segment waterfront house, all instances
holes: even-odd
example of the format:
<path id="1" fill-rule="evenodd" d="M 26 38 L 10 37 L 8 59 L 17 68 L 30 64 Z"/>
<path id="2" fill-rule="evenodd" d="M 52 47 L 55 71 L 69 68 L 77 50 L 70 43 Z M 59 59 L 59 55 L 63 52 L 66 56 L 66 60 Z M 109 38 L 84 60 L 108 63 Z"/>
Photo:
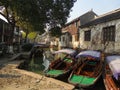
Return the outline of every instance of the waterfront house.
<path id="1" fill-rule="evenodd" d="M 98 16 L 91 10 L 86 13 L 82 15 L 77 18 L 66 24 L 64 24 L 66 25 L 62 27 L 62 36 L 60 38 L 59 46 L 62 47 L 66 47 L 75 48 L 79 46 L 79 31 L 78 33 L 79 29 L 79 26 L 84 24 L 90 21 L 96 17 Z"/>
<path id="2" fill-rule="evenodd" d="M 85 24 L 80 26 L 79 30 L 80 36 L 79 40 L 80 42 L 80 48 L 85 49 L 101 50 L 103 50 L 103 51 L 111 53 L 116 52 L 120 52 L 120 9 L 115 9 L 117 10 L 114 10 L 105 14 L 101 15 L 93 20 Z"/>

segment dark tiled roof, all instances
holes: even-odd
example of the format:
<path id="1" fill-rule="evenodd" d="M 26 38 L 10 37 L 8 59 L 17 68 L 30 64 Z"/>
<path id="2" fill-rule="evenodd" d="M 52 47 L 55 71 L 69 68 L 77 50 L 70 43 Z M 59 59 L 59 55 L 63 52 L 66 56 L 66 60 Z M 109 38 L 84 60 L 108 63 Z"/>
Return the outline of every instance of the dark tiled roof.
<path id="1" fill-rule="evenodd" d="M 117 9 L 108 13 L 104 14 L 89 22 L 85 24 L 80 26 L 80 28 L 82 28 L 90 26 L 95 25 L 106 22 L 118 19 L 120 19 L 120 8 L 118 9 Z"/>
<path id="2" fill-rule="evenodd" d="M 95 16 L 93 15 L 98 16 L 98 15 L 91 10 L 82 15 L 74 19 L 66 24 L 64 25 L 67 26 L 71 24 L 80 20 L 81 24 L 83 24 L 89 21 L 86 20 L 91 16 Z M 92 19 L 94 18 L 92 17 L 91 17 Z"/>

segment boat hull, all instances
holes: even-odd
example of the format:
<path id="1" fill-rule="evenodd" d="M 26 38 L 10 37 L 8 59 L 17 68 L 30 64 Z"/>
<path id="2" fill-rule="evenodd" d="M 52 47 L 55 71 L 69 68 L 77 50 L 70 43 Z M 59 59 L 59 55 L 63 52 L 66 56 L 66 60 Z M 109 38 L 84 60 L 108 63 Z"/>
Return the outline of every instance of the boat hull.
<path id="1" fill-rule="evenodd" d="M 105 70 L 103 74 L 103 79 L 106 90 L 120 90 L 120 82 L 117 82 L 112 75 L 112 73 L 108 65 L 106 63 L 105 68 Z"/>
<path id="2" fill-rule="evenodd" d="M 96 65 L 92 65 L 92 63 L 90 63 L 85 65 L 84 66 L 85 62 L 82 64 L 78 66 L 80 67 L 76 68 L 75 71 L 74 69 L 70 76 L 68 80 L 68 82 L 78 87 L 83 88 L 89 88 L 93 87 L 100 78 L 102 74 L 103 70 L 103 62 L 101 61 L 102 62 L 97 62 Z M 78 68 L 79 68 L 81 69 L 79 70 Z"/>

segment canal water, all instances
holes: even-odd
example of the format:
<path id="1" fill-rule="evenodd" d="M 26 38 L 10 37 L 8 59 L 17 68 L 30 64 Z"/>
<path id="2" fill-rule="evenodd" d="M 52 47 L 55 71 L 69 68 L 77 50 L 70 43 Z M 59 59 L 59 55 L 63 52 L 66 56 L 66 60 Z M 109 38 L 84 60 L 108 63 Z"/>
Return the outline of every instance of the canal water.
<path id="1" fill-rule="evenodd" d="M 72 90 L 106 90 L 104 85 L 102 75 L 99 80 L 98 80 L 94 86 L 88 89 L 84 89 L 76 87 L 74 87 L 76 88 Z M 57 78 L 55 79 L 57 79 L 64 82 L 68 83 L 68 78 L 70 74 L 69 72 L 68 74 L 61 76 Z M 47 60 L 43 59 L 43 65 L 42 66 L 46 67 L 43 69 L 48 69 L 49 64 L 50 64 L 49 60 L 45 59 Z M 40 72 L 39 69 L 38 72 Z M 39 60 L 40 60 L 40 59 L 39 58 Z"/>
<path id="2" fill-rule="evenodd" d="M 76 88 L 72 90 L 106 90 L 104 85 L 102 75 L 99 80 L 98 80 L 94 86 L 88 89 L 84 89 L 76 87 L 74 87 Z M 59 76 L 61 77 L 55 78 L 57 79 L 64 82 L 68 83 L 68 78 L 70 74 L 69 72 L 67 75 Z M 43 63 L 46 65 L 46 63 L 48 67 L 49 62 L 47 60 Z M 38 73 L 36 72 L 41 72 L 39 70 L 37 71 L 38 70 L 32 72 Z M 48 68 L 47 66 L 46 68 Z M 23 68 L 23 67 L 22 66 L 22 68 Z"/>

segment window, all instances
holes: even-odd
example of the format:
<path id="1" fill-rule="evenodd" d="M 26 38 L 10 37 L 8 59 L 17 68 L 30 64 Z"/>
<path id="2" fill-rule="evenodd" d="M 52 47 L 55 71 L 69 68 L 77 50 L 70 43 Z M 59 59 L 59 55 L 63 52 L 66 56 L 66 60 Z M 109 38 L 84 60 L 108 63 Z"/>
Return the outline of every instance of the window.
<path id="1" fill-rule="evenodd" d="M 65 41 L 65 37 L 62 37 L 63 43 Z"/>
<path id="2" fill-rule="evenodd" d="M 71 43 L 72 41 L 72 35 L 69 35 L 69 39 Z"/>
<path id="3" fill-rule="evenodd" d="M 115 41 L 115 26 L 111 26 L 103 28 L 103 39 L 104 43 L 106 41 Z"/>
<path id="4" fill-rule="evenodd" d="M 63 37 L 60 37 L 59 40 L 61 43 L 61 38 Z"/>
<path id="5" fill-rule="evenodd" d="M 91 30 L 87 30 L 89 31 L 85 31 L 84 38 L 85 41 L 90 41 L 91 39 Z"/>
<path id="6" fill-rule="evenodd" d="M 67 38 L 68 36 L 70 43 L 72 40 L 72 36 L 68 31 L 67 34 Z"/>
<path id="7" fill-rule="evenodd" d="M 75 21 L 75 26 L 78 27 L 78 23 L 76 22 Z"/>

